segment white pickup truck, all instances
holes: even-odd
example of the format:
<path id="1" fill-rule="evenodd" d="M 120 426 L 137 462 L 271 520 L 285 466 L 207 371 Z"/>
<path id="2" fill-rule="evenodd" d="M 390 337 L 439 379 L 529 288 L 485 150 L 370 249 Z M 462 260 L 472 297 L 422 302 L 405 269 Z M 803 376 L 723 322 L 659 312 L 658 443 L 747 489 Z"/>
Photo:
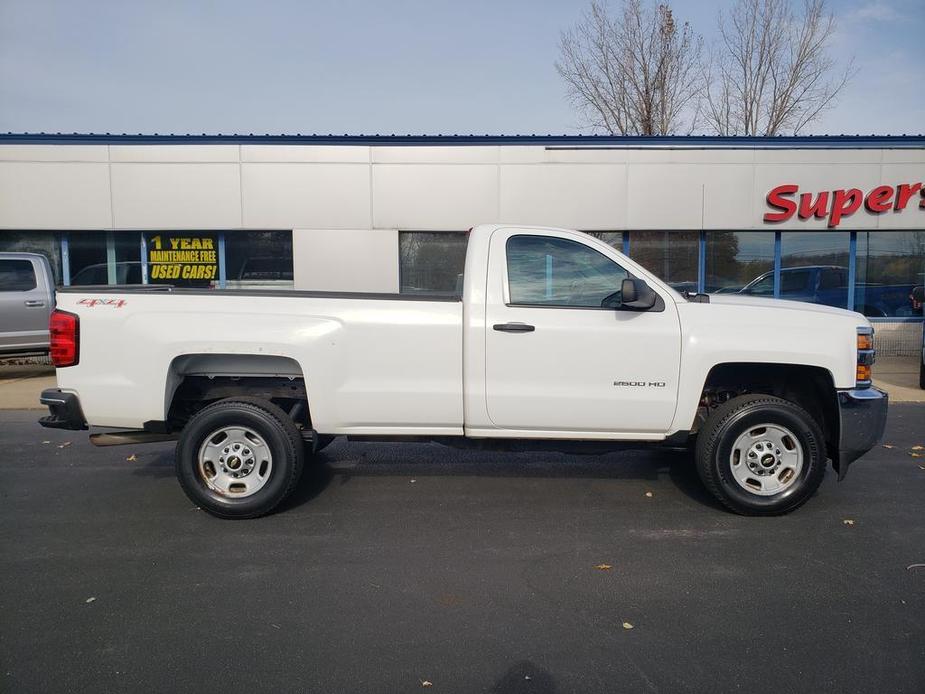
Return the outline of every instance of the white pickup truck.
<path id="1" fill-rule="evenodd" d="M 87 287 L 60 290 L 50 326 L 58 386 L 41 394 L 51 413 L 40 421 L 46 427 L 122 429 L 90 436 L 98 445 L 177 439 L 176 472 L 184 491 L 198 506 L 222 518 L 254 517 L 272 511 L 294 488 L 307 458 L 339 435 L 361 440 L 435 440 L 446 444 L 526 450 L 537 448 L 610 450 L 647 443 L 691 447 L 703 483 L 728 508 L 742 514 L 771 515 L 792 511 L 815 493 L 829 459 L 842 479 L 849 464 L 875 445 L 884 432 L 888 396 L 871 385 L 872 329 L 864 315 L 829 307 L 737 295 L 682 296 L 629 258 L 585 233 L 558 229 L 486 224 L 470 230 L 461 297 L 292 291 Z"/>

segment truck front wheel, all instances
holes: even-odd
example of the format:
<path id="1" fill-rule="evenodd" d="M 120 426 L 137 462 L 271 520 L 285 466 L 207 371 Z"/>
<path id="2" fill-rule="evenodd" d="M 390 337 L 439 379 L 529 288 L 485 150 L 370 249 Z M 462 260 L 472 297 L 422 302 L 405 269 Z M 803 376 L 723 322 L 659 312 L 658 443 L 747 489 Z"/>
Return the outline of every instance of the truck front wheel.
<path id="1" fill-rule="evenodd" d="M 220 518 L 252 518 L 269 513 L 295 488 L 301 474 L 305 456 L 300 432 L 285 412 L 271 402 L 259 398 L 239 397 L 222 400 L 206 407 L 192 417 L 184 428 L 177 446 L 175 468 L 181 487 L 194 504 Z"/>
<path id="2" fill-rule="evenodd" d="M 818 423 L 800 406 L 783 399 L 766 395 L 746 395 L 731 399 L 713 411 L 697 439 L 696 462 L 700 476 L 708 490 L 729 509 L 744 515 L 777 515 L 789 512 L 801 505 L 817 490 L 824 476 L 826 459 L 824 437 Z"/>

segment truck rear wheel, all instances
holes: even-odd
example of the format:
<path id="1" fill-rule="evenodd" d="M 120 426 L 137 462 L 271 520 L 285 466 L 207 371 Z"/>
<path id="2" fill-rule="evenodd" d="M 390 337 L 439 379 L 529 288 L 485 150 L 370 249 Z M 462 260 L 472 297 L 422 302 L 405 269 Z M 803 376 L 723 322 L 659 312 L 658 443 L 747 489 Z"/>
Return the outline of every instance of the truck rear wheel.
<path id="1" fill-rule="evenodd" d="M 746 395 L 731 399 L 715 410 L 698 436 L 696 458 L 698 472 L 708 490 L 728 508 L 742 515 L 779 515 L 793 510 L 804 503 L 818 488 L 824 476 L 826 459 L 824 437 L 818 423 L 800 406 L 783 399 L 766 395 Z"/>
<path id="2" fill-rule="evenodd" d="M 213 515 L 223 518 L 253 518 L 269 513 L 291 493 L 300 478 L 305 456 L 300 432 L 285 412 L 271 402 L 259 398 L 239 397 L 219 401 L 203 409 L 191 418 L 183 430 L 177 447 L 175 467 L 178 480 L 185 493 L 198 506 Z"/>

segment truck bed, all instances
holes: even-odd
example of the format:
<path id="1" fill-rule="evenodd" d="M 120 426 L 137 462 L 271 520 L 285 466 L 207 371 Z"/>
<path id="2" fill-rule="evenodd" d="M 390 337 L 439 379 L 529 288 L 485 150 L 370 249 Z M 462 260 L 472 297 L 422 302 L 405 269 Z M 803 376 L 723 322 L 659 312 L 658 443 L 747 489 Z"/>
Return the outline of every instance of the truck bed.
<path id="1" fill-rule="evenodd" d="M 150 286 L 149 287 L 71 287 L 58 292 L 58 308 L 80 316 L 80 363 L 57 371 L 59 387 L 78 392 L 92 426 L 137 428 L 166 419 L 165 407 L 182 377 L 200 372 L 215 376 L 232 358 L 240 376 L 242 367 L 256 375 L 285 375 L 295 379 L 304 378 L 314 429 L 325 434 L 361 434 L 460 435 L 463 427 L 462 362 L 462 301 L 454 296 L 320 292 L 284 290 L 210 290 Z"/>

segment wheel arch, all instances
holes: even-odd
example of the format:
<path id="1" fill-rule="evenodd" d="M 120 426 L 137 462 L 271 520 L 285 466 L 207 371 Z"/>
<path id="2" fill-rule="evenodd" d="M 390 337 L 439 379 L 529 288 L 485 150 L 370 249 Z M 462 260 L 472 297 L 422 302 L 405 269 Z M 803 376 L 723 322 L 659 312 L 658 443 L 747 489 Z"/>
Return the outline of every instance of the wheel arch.
<path id="1" fill-rule="evenodd" d="M 753 362 L 723 362 L 713 366 L 706 375 L 701 391 L 697 417 L 694 426 L 695 430 L 714 407 L 730 397 L 746 394 L 761 394 L 772 395 L 798 404 L 812 416 L 823 430 L 828 457 L 837 461 L 839 434 L 839 421 L 834 376 L 828 369 L 820 366 L 797 364 Z"/>
<path id="2" fill-rule="evenodd" d="M 213 402 L 228 397 L 259 397 L 279 405 L 290 414 L 297 423 L 310 427 L 311 423 L 304 373 L 299 362 L 289 356 L 273 355 L 218 353 L 189 353 L 174 357 L 168 368 L 164 394 L 165 430 L 178 431 L 195 412 Z M 293 409 L 300 402 L 302 407 Z"/>

